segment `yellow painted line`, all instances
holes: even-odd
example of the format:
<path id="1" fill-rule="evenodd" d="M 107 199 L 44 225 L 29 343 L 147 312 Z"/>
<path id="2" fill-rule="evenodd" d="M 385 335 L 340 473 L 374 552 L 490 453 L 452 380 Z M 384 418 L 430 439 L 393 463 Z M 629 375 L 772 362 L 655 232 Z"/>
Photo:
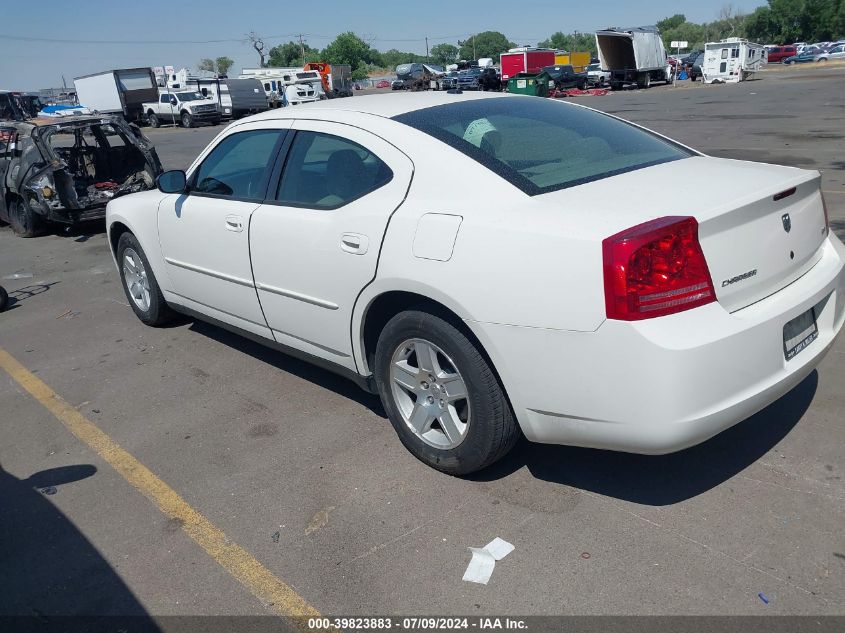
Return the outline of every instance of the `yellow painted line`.
<path id="1" fill-rule="evenodd" d="M 134 487 L 147 497 L 162 513 L 180 522 L 182 529 L 222 567 L 260 600 L 282 615 L 315 617 L 321 614 L 288 585 L 278 578 L 248 552 L 228 538 L 225 533 L 215 526 L 151 471 L 22 365 L 5 350 L 0 347 L 0 367 L 47 409 L 73 434 L 92 449 Z"/>

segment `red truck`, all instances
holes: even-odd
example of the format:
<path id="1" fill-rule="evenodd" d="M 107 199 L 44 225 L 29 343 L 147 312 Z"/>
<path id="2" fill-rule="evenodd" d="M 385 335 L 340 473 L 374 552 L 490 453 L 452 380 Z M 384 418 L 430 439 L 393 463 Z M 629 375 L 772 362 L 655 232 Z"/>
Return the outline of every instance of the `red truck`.
<path id="1" fill-rule="evenodd" d="M 545 67 L 555 65 L 555 51 L 551 49 L 526 48 L 511 49 L 506 53 L 502 53 L 500 56 L 501 78 L 504 83 L 512 76 L 522 72 L 536 74 Z"/>

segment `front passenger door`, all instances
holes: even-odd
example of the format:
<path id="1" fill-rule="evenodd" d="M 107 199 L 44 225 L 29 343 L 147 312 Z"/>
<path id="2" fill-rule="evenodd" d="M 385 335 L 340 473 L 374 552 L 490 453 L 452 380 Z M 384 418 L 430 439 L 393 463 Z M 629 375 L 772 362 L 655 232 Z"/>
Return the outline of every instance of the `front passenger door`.
<path id="1" fill-rule="evenodd" d="M 168 195 L 160 204 L 158 214 L 159 237 L 174 295 L 170 300 L 229 324 L 272 339 L 256 295 L 250 261 L 249 228 L 252 215 L 265 198 L 267 184 L 289 123 L 283 120 L 238 126 L 203 156 L 188 178 L 187 193 Z"/>

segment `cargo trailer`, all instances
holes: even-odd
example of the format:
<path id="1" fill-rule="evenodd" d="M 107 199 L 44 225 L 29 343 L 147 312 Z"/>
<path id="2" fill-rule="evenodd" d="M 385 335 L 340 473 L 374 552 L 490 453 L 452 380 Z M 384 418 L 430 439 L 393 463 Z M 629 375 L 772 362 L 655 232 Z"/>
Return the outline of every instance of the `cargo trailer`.
<path id="1" fill-rule="evenodd" d="M 525 47 L 511 49 L 507 52 L 500 55 L 500 59 L 501 77 L 503 82 L 507 82 L 510 78 L 519 73 L 524 73 L 536 75 L 545 67 L 555 65 L 555 51 L 550 49 L 545 49 Z"/>

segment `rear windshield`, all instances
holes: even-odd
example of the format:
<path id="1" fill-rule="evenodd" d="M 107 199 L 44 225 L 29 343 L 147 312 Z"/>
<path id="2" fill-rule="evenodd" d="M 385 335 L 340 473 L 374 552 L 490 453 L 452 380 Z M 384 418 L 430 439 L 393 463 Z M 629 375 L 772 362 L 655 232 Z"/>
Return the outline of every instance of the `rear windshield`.
<path id="1" fill-rule="evenodd" d="M 433 136 L 480 163 L 529 195 L 536 195 L 578 185 L 634 170 L 693 156 L 689 150 L 629 124 L 592 110 L 534 97 L 501 97 L 466 101 L 413 111 L 394 117 L 398 121 Z"/>

